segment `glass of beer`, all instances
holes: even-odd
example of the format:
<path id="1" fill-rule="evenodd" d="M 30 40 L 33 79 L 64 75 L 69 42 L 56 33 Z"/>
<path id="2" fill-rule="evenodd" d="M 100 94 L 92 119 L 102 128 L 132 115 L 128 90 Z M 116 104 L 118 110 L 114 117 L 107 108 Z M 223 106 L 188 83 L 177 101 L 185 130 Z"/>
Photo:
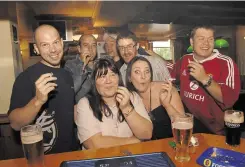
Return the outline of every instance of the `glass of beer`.
<path id="1" fill-rule="evenodd" d="M 44 167 L 44 155 L 43 138 L 43 134 L 42 129 L 40 125 L 29 125 L 21 128 L 21 139 L 24 153 L 27 160 L 28 166 L 29 167 Z"/>
<path id="2" fill-rule="evenodd" d="M 185 113 L 185 115 L 183 116 L 172 117 L 172 129 L 173 135 L 176 145 L 176 151 L 175 160 L 179 161 L 180 162 L 185 162 L 190 160 L 189 150 L 189 145 L 193 130 L 193 115 L 189 113 Z"/>
<path id="3" fill-rule="evenodd" d="M 230 145 L 231 146 L 238 146 L 240 145 L 241 131 L 241 125 L 244 121 L 244 113 L 242 111 L 234 110 L 226 110 L 225 112 L 224 119 L 225 123 L 225 127 L 226 143 Z"/>

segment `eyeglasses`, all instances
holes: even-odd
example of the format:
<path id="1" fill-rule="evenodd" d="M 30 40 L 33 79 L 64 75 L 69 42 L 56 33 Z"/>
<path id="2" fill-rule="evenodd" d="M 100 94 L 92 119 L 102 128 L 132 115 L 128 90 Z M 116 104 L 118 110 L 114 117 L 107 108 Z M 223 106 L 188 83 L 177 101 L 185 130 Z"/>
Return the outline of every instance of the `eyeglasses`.
<path id="1" fill-rule="evenodd" d="M 129 51 L 133 50 L 136 45 L 135 43 L 134 45 L 132 44 L 125 46 L 118 46 L 118 49 L 121 51 L 125 51 L 126 48 L 128 51 L 131 50 Z"/>

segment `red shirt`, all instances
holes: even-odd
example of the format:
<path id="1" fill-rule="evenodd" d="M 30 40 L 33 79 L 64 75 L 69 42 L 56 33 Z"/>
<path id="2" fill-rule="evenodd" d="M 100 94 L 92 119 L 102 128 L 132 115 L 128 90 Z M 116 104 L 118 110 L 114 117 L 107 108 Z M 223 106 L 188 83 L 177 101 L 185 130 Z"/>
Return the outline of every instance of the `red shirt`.
<path id="1" fill-rule="evenodd" d="M 182 100 L 190 112 L 206 126 L 213 132 L 217 134 L 222 134 L 224 126 L 224 115 L 223 111 L 228 108 L 232 107 L 237 100 L 239 96 L 240 88 L 240 77 L 239 72 L 237 66 L 230 57 L 219 54 L 218 50 L 214 50 L 214 54 L 206 59 L 198 62 L 202 64 L 207 74 L 213 74 L 213 80 L 217 82 L 220 86 L 222 91 L 223 103 L 221 103 L 214 99 L 203 86 L 192 77 L 190 77 L 187 66 L 189 61 L 194 61 L 193 54 L 185 55 L 175 64 L 174 68 L 171 73 L 172 77 L 180 81 L 180 95 Z"/>

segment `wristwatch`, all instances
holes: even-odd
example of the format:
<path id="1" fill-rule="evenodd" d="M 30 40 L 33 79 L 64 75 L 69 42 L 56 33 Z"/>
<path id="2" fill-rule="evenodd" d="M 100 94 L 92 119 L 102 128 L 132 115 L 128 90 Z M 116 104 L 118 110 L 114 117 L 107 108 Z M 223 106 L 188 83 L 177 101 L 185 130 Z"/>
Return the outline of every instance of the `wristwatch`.
<path id="1" fill-rule="evenodd" d="M 212 82 L 213 78 L 213 75 L 212 74 L 208 74 L 209 79 L 205 82 L 206 83 L 202 85 L 206 88 L 210 86 Z"/>

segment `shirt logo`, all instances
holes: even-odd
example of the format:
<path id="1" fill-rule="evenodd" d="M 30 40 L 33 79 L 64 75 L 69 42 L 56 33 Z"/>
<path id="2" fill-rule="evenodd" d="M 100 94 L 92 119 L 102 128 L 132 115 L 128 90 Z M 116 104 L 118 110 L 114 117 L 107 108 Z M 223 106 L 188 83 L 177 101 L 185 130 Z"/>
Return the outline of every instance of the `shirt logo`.
<path id="1" fill-rule="evenodd" d="M 198 82 L 194 80 L 195 81 L 191 81 L 189 86 L 190 86 L 191 91 L 192 90 L 196 90 L 200 87 L 199 86 Z"/>
<path id="2" fill-rule="evenodd" d="M 48 113 L 48 111 L 46 110 L 44 110 L 41 115 L 40 115 L 36 121 L 36 124 L 40 125 L 42 128 L 43 133 L 44 137 L 43 139 L 44 151 L 45 154 L 49 152 L 52 149 L 56 142 L 56 140 L 58 136 L 58 131 L 56 123 L 54 119 L 55 111 L 52 111 L 52 113 Z"/>

